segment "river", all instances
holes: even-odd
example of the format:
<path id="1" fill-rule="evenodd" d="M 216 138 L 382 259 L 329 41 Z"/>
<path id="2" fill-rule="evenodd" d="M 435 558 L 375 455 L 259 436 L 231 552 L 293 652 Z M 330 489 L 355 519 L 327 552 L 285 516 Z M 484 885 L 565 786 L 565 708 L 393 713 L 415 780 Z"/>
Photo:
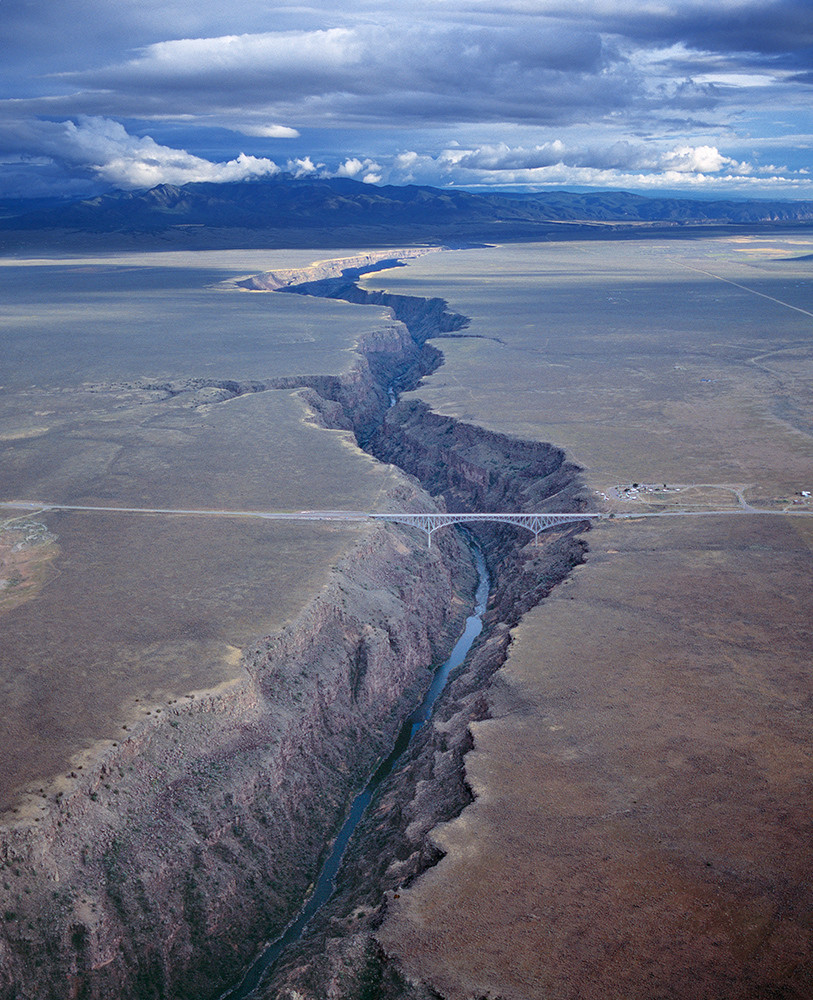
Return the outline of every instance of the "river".
<path id="1" fill-rule="evenodd" d="M 268 944 L 250 966 L 239 984 L 222 995 L 220 1000 L 246 1000 L 274 966 L 284 949 L 301 938 L 310 920 L 330 898 L 335 888 L 336 878 L 350 840 L 380 784 L 394 769 L 418 730 L 430 719 L 434 705 L 453 672 L 462 665 L 472 645 L 483 629 L 482 616 L 486 609 L 490 586 L 490 581 L 483 554 L 477 546 L 472 546 L 478 576 L 474 612 L 467 618 L 464 630 L 446 661 L 437 668 L 429 688 L 420 704 L 403 724 L 390 754 L 378 767 L 362 791 L 356 796 L 320 872 L 314 889 L 297 915 L 280 936 Z"/>

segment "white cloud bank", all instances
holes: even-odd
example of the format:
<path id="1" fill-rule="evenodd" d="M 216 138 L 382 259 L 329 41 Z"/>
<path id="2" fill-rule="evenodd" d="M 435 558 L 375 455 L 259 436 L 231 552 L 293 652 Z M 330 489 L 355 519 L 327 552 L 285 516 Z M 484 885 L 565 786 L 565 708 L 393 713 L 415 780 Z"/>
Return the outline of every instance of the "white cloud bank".
<path id="1" fill-rule="evenodd" d="M 277 175 L 284 170 L 296 178 L 346 177 L 370 184 L 381 183 L 385 172 L 381 164 L 369 158 L 348 157 L 333 168 L 306 155 L 288 158 L 282 167 L 269 158 L 252 156 L 241 153 L 233 159 L 223 162 L 213 162 L 184 150 L 160 144 L 149 136 L 132 136 L 119 122 L 103 117 L 83 116 L 76 121 L 27 123 L 20 123 L 19 128 L 0 128 L 0 158 L 5 149 L 6 157 L 0 160 L 0 166 L 14 162 L 26 167 L 30 171 L 62 167 L 70 171 L 90 174 L 112 186 L 123 190 L 146 189 L 162 184 L 180 185 L 197 182 L 236 182 Z M 240 125 L 233 129 L 244 134 L 278 138 L 293 138 L 298 132 L 287 127 Z M 13 148 L 16 144 L 37 152 L 23 154 Z"/>
<path id="2" fill-rule="evenodd" d="M 422 184 L 443 187 L 533 190 L 554 187 L 586 187 L 649 191 L 665 190 L 757 196 L 813 197 L 813 180 L 808 170 L 735 159 L 709 143 L 665 145 L 637 140 L 617 140 L 603 146 L 554 139 L 536 145 L 514 146 L 504 143 L 448 147 L 437 152 L 406 151 L 388 157 L 345 156 L 326 163 L 305 153 L 280 162 L 242 153 L 219 163 L 155 141 L 151 136 L 133 136 L 120 123 L 105 117 L 83 117 L 75 121 L 20 123 L 16 129 L 0 127 L 0 167 L 22 178 L 28 190 L 45 190 L 56 170 L 71 178 L 78 192 L 81 177 L 124 190 L 147 189 L 163 183 L 177 185 L 195 182 L 238 182 L 288 173 L 297 178 L 349 178 L 369 184 Z M 277 126 L 256 126 L 273 131 Z"/>
<path id="3" fill-rule="evenodd" d="M 158 144 L 150 136 L 134 137 L 120 124 L 109 119 L 87 117 L 77 122 L 64 122 L 64 142 L 60 151 L 66 159 L 89 168 L 101 179 L 120 189 L 145 189 L 161 184 L 181 185 L 194 182 L 233 182 L 277 175 L 283 169 L 270 159 L 251 156 L 241 153 L 235 158 L 226 162 L 213 162 L 189 153 L 185 150 Z M 307 156 L 287 159 L 284 170 L 299 179 L 309 177 L 348 177 L 375 184 L 380 182 L 383 176 L 381 166 L 371 159 L 348 158 L 335 171 Z M 242 126 L 238 129 L 245 134 L 289 138 L 299 134 L 294 130 L 276 126 Z"/>
<path id="4" fill-rule="evenodd" d="M 668 148 L 658 148 L 640 142 L 618 141 L 600 147 L 570 146 L 557 139 L 531 147 L 513 147 L 503 143 L 470 148 L 450 147 L 435 155 L 404 152 L 394 158 L 388 179 L 394 183 L 421 183 L 446 186 L 538 189 L 548 187 L 589 187 L 647 191 L 662 189 L 681 189 L 710 192 L 716 188 L 722 193 L 747 193 L 751 196 L 775 196 L 784 191 L 787 196 L 813 195 L 809 172 L 805 169 L 794 170 L 773 164 L 758 165 L 727 156 L 714 146 L 681 144 Z"/>
<path id="5" fill-rule="evenodd" d="M 132 137 L 121 124 L 106 118 L 85 118 L 76 123 L 70 121 L 63 123 L 64 139 L 59 152 L 69 162 L 86 167 L 103 180 L 118 188 L 133 189 L 149 188 L 162 183 L 177 185 L 193 182 L 230 182 L 277 174 L 281 170 L 272 160 L 242 154 L 227 162 L 212 162 L 182 150 L 158 144 L 150 136 Z"/>

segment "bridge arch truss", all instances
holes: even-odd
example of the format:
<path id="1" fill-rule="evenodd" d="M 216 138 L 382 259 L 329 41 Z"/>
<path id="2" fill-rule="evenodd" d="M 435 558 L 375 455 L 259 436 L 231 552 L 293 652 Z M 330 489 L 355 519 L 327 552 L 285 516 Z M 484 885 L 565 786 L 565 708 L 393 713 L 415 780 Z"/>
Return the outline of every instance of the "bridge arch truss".
<path id="1" fill-rule="evenodd" d="M 481 522 L 508 523 L 524 528 L 533 533 L 536 542 L 541 532 L 562 525 L 605 517 L 605 514 L 590 512 L 565 513 L 404 513 L 370 513 L 371 518 L 419 528 L 426 534 L 428 546 L 431 547 L 432 534 L 443 527 L 456 524 Z"/>

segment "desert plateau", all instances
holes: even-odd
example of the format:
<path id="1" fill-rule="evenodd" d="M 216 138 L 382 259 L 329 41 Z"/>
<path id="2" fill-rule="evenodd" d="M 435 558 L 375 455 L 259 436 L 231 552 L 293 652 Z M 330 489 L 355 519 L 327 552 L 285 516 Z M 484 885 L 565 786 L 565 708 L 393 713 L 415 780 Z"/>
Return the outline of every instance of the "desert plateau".
<path id="1" fill-rule="evenodd" d="M 8 341 L 16 363 L 3 395 L 3 702 L 3 997 L 277 997 L 532 998 L 805 995 L 810 983 L 809 725 L 813 512 L 809 326 L 813 311 L 805 238 L 775 230 L 768 236 L 623 239 L 526 243 L 453 250 L 153 252 L 5 261 Z M 351 802 L 384 757 L 471 613 L 476 578 L 471 546 L 482 552 L 491 582 L 480 633 L 423 724 L 374 786 L 321 907 L 271 963 L 264 948 L 297 916 Z M 599 511 L 534 537 L 521 527 L 478 522 L 433 533 L 363 516 L 428 511 Z M 45 286 L 54 303 L 46 314 L 33 305 Z"/>

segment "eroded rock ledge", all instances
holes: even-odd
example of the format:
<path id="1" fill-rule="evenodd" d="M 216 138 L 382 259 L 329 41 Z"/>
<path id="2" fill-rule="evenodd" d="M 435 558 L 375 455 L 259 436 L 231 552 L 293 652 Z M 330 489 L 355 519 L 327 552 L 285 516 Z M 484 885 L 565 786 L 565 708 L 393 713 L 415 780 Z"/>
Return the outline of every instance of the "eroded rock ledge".
<path id="1" fill-rule="evenodd" d="M 187 699 L 145 722 L 55 802 L 38 826 L 23 823 L 0 832 L 3 922 L 0 926 L 0 999 L 213 998 L 237 979 L 258 941 L 276 935 L 295 912 L 316 871 L 330 833 L 428 681 L 427 665 L 445 658 L 466 614 L 475 578 L 467 551 L 456 532 L 442 532 L 429 552 L 409 529 L 383 525 L 364 532 L 318 599 L 291 626 L 246 651 L 244 678 L 226 689 Z M 496 528 L 479 533 L 496 584 L 485 634 L 466 669 L 448 690 L 406 766 L 391 778 L 367 824 L 338 895 L 320 916 L 298 954 L 288 956 L 266 988 L 269 997 L 293 984 L 307 996 L 358 996 L 367 980 L 407 989 L 375 944 L 374 929 L 382 914 L 382 891 L 396 889 L 438 858 L 427 831 L 459 811 L 470 797 L 462 778 L 469 723 L 486 712 L 482 689 L 504 658 L 510 626 L 583 556 L 574 531 L 528 547 L 513 528 Z M 427 338 L 464 327 L 467 319 L 447 312 L 443 301 L 365 294 L 342 272 L 289 290 L 388 305 L 394 320 L 358 344 L 358 363 L 341 377 L 318 376 L 244 385 L 225 381 L 135 387 L 141 392 L 189 393 L 190 405 L 209 405 L 245 391 L 295 387 L 324 426 L 351 428 L 371 452 L 422 479 L 450 507 L 530 509 L 552 494 L 571 510 L 583 488 L 559 449 L 505 438 L 437 417 L 414 403 L 389 408 L 391 387 L 409 388 L 442 360 Z M 415 480 L 388 498 L 399 509 L 431 509 L 433 502 Z"/>
<path id="2" fill-rule="evenodd" d="M 396 251 L 380 251 L 358 254 L 349 257 L 319 261 L 315 262 L 306 268 L 280 269 L 225 282 L 225 284 L 252 291 L 276 291 L 302 285 L 306 283 L 338 278 L 345 280 L 349 277 L 371 272 L 431 253 L 440 251 L 440 247 L 417 247 L 415 248 L 403 248 Z"/>

